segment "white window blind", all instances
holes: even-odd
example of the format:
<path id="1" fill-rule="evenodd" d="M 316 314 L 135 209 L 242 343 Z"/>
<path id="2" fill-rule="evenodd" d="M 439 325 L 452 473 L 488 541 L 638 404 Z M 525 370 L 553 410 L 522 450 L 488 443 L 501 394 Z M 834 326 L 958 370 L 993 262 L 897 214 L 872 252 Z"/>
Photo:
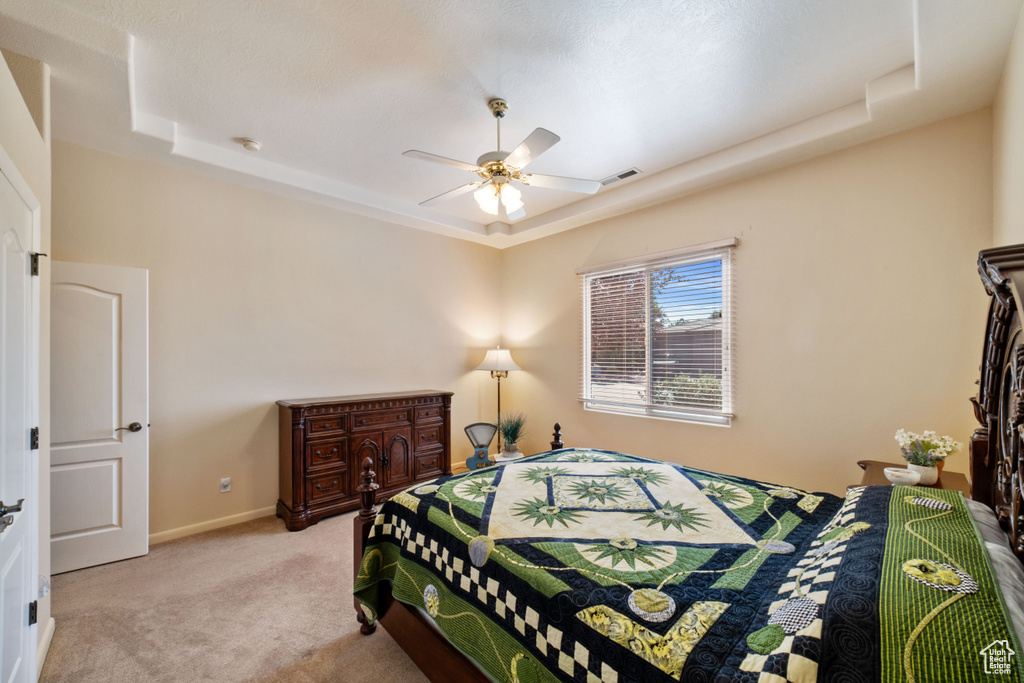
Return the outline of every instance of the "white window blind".
<path id="1" fill-rule="evenodd" d="M 728 425 L 733 414 L 732 338 L 734 331 L 731 280 L 733 239 L 713 245 L 595 268 L 580 273 L 584 319 L 581 399 L 586 409 Z"/>

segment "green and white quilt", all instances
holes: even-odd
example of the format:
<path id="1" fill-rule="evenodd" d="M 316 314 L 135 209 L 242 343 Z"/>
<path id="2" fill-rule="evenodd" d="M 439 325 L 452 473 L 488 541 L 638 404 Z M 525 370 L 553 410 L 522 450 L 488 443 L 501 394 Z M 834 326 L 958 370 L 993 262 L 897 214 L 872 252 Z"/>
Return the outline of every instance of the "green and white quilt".
<path id="1" fill-rule="evenodd" d="M 425 610 L 449 640 L 495 680 L 523 683 L 538 681 L 904 681 L 1024 680 L 1015 657 L 1019 649 L 974 525 L 959 494 L 922 488 L 876 487 L 853 489 L 846 499 L 606 451 L 563 449 L 468 473 L 444 477 L 396 495 L 383 506 L 372 529 L 354 590 L 369 620 L 376 620 L 379 583 L 390 581 L 394 598 Z"/>

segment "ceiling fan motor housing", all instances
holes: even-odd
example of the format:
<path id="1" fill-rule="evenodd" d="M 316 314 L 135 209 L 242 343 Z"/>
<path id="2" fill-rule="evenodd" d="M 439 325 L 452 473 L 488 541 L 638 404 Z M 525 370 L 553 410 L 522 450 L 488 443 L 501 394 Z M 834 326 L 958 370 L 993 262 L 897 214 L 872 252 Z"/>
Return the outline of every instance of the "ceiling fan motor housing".
<path id="1" fill-rule="evenodd" d="M 483 168 L 490 164 L 503 162 L 505 158 L 509 156 L 509 152 L 497 151 L 491 151 L 493 152 L 488 152 L 480 156 L 477 160 L 477 165 Z"/>

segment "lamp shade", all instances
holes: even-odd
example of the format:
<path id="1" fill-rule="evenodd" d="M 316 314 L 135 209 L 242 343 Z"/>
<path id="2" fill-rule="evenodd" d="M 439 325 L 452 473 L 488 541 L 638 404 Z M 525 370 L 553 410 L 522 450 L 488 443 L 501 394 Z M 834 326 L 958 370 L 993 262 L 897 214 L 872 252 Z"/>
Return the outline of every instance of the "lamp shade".
<path id="1" fill-rule="evenodd" d="M 476 368 L 477 370 L 492 371 L 512 371 L 521 369 L 513 360 L 508 349 L 503 349 L 499 348 L 488 350 L 483 362 Z"/>
<path id="2" fill-rule="evenodd" d="M 494 185 L 487 183 L 474 192 L 474 197 L 482 210 L 487 213 L 493 215 L 498 215 L 499 191 Z"/>
<path id="3" fill-rule="evenodd" d="M 521 200 L 521 192 L 507 183 L 501 189 L 501 201 L 508 213 L 513 213 L 519 209 L 523 208 L 524 204 Z"/>

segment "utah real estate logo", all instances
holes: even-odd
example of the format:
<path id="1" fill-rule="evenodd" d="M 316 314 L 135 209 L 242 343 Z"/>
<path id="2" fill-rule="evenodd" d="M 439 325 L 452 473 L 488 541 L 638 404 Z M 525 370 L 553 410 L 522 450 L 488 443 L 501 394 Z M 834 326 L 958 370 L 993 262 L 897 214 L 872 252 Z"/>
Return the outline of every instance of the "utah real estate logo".
<path id="1" fill-rule="evenodd" d="M 978 653 L 982 656 L 984 663 L 984 672 L 987 674 L 1010 674 L 1012 669 L 1012 658 L 1016 653 L 1011 649 L 1008 641 L 1004 639 L 994 641 Z"/>

